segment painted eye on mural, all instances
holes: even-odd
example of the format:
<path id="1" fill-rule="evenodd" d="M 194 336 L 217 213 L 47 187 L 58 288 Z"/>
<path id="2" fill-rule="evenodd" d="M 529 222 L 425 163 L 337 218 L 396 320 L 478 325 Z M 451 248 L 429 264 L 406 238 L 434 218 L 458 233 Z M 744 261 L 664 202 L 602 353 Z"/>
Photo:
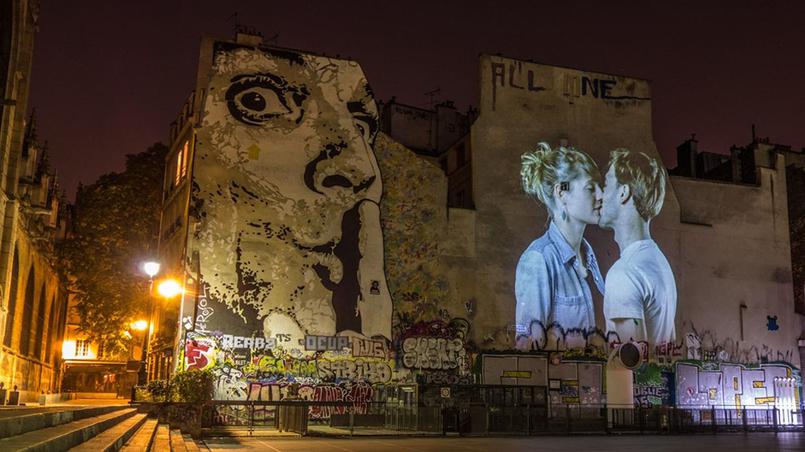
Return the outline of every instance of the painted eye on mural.
<path id="1" fill-rule="evenodd" d="M 372 144 L 378 131 L 378 120 L 375 114 L 371 112 L 365 103 L 358 101 L 347 103 L 347 108 L 352 114 L 355 124 L 356 129 L 361 133 L 366 141 Z"/>
<path id="2" fill-rule="evenodd" d="M 283 78 L 270 74 L 252 74 L 239 76 L 232 79 L 232 83 L 226 93 L 227 106 L 230 112 L 235 119 L 250 125 L 262 125 L 274 118 L 289 114 L 295 114 L 297 123 L 301 118 L 302 111 L 301 106 L 308 93 L 305 88 L 290 86 Z"/>

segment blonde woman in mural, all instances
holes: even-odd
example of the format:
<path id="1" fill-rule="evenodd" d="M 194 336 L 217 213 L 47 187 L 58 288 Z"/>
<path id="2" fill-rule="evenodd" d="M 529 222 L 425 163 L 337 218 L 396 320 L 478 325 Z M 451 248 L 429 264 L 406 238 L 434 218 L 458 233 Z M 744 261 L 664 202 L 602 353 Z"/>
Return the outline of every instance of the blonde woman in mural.
<path id="1" fill-rule="evenodd" d="M 542 330 L 555 323 L 567 330 L 573 328 L 588 330 L 596 327 L 591 285 L 603 294 L 603 280 L 592 248 L 583 237 L 587 226 L 599 222 L 601 202 L 600 173 L 596 164 L 586 153 L 569 147 L 550 148 L 547 143 L 539 143 L 536 150 L 522 155 L 521 177 L 524 191 L 545 206 L 549 215 L 549 229 L 523 252 L 517 265 L 515 282 L 517 335 L 519 347 L 531 346 L 531 340 L 540 336 Z"/>

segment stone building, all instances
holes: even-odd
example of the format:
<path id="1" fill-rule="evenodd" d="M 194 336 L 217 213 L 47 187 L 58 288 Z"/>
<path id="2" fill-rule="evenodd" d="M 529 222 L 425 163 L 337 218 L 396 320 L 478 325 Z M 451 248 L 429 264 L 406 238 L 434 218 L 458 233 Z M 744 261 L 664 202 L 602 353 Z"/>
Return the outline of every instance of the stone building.
<path id="1" fill-rule="evenodd" d="M 452 304 L 460 306 L 464 300 L 477 299 L 477 315 L 473 322 L 474 340 L 484 342 L 488 348 L 507 349 L 514 333 L 513 324 L 500 321 L 514 316 L 514 270 L 519 255 L 543 229 L 547 212 L 523 194 L 519 179 L 520 154 L 542 141 L 573 146 L 589 153 L 604 169 L 611 149 L 623 147 L 641 151 L 660 159 L 651 135 L 651 95 L 647 81 L 549 66 L 493 56 L 481 57 L 481 93 L 480 116 L 471 129 L 475 211 L 456 228 L 451 220 L 449 237 L 475 237 L 460 255 L 447 257 Z M 724 161 L 699 154 L 696 166 L 712 177 L 707 179 L 671 176 L 662 213 L 651 224 L 652 235 L 669 260 L 675 276 L 678 293 L 676 344 L 647 344 L 646 348 L 674 363 L 689 358 L 753 365 L 783 361 L 797 368 L 802 360 L 798 340 L 803 332 L 802 316 L 795 312 L 792 287 L 785 154 L 762 149 L 747 157 L 742 153 L 736 156 L 751 183 L 724 183 L 717 170 Z M 602 269 L 606 271 L 619 255 L 609 232 L 588 228 L 587 237 L 597 254 Z M 677 395 L 689 389 L 695 395 L 677 400 L 678 405 L 701 403 L 700 388 L 683 386 L 680 380 Z M 792 368 L 775 370 L 773 374 L 789 378 Z M 711 389 L 725 405 L 723 387 Z M 754 404 L 754 398 L 747 394 L 742 403 Z M 767 387 L 771 390 L 773 378 L 766 376 Z"/>
<path id="2" fill-rule="evenodd" d="M 400 103 L 393 96 L 387 103 L 379 103 L 381 114 L 381 131 L 420 156 L 426 161 L 438 164 L 448 179 L 448 191 L 447 202 L 450 207 L 473 209 L 472 185 L 470 125 L 478 118 L 478 110 L 470 106 L 465 114 L 457 111 L 452 101 L 439 102 L 432 110 Z"/>
<path id="3" fill-rule="evenodd" d="M 19 388 L 21 401 L 36 400 L 39 393 L 59 392 L 61 373 L 61 343 L 64 327 L 66 296 L 54 267 L 53 244 L 64 228 L 60 228 L 58 189 L 55 178 L 48 169 L 46 149 L 38 142 L 34 117 L 26 122 L 26 112 L 34 37 L 37 25 L 38 1 L 7 1 L 2 3 L 0 41 L 2 60 L 0 64 L 0 87 L 3 101 L 0 111 L 0 209 L 3 213 L 0 229 L 0 286 L 2 290 L 2 347 L 0 351 L 0 380 L 8 389 Z"/>
<path id="4" fill-rule="evenodd" d="M 172 350 L 164 349 L 176 369 L 211 369 L 216 375 L 216 398 L 275 400 L 291 382 L 302 386 L 303 398 L 338 401 L 357 390 L 367 399 L 382 399 L 390 386 L 413 387 L 428 402 L 434 386 L 479 383 L 505 388 L 517 398 L 538 387 L 551 404 L 598 404 L 606 401 L 605 372 L 609 350 L 620 341 L 604 329 L 600 301 L 596 305 L 596 328 L 582 330 L 553 323 L 526 351 L 515 347 L 515 269 L 523 249 L 546 229 L 547 212 L 522 192 L 519 156 L 542 142 L 581 148 L 605 169 L 612 149 L 628 147 L 661 161 L 652 137 L 650 88 L 648 81 L 486 55 L 480 56 L 481 92 L 478 118 L 444 148 L 433 143 L 433 115 L 392 102 L 386 105 L 378 134 L 378 112 L 357 62 L 279 48 L 262 47 L 259 38 L 241 35 L 234 41 L 203 40 L 196 86 L 171 133 L 172 142 L 165 182 L 160 254 L 170 273 L 184 281 L 186 291 L 180 304 L 161 307 L 165 325 L 177 324 Z M 635 402 L 651 404 L 755 406 L 774 400 L 777 381 L 799 379 L 801 316 L 795 312 L 792 284 L 785 155 L 757 152 L 739 171 L 756 174 L 752 184 L 679 175 L 670 177 L 661 214 L 651 222 L 652 236 L 669 260 L 678 293 L 674 337 L 661 343 L 639 342 L 644 366 L 661 366 L 662 381 L 650 381 L 648 389 L 636 385 Z M 620 255 L 611 232 L 590 226 L 585 233 L 605 274 Z M 688 152 L 690 159 L 710 175 L 725 162 Z"/>

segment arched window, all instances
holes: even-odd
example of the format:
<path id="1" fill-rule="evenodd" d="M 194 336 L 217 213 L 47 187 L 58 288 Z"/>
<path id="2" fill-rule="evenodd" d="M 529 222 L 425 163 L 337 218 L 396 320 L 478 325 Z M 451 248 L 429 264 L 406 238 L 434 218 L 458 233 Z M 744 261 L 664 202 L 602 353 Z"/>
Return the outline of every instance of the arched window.
<path id="1" fill-rule="evenodd" d="M 23 310 L 22 332 L 19 350 L 22 355 L 27 356 L 30 351 L 30 344 L 32 340 L 35 340 L 30 333 L 33 313 L 34 309 L 35 281 L 35 271 L 33 265 L 32 265 L 29 272 L 26 284 L 24 305 Z"/>
<path id="2" fill-rule="evenodd" d="M 42 346 L 45 339 L 44 330 L 45 326 L 46 294 L 46 285 L 43 283 L 41 287 L 39 302 L 36 312 L 36 328 L 34 336 L 34 358 L 43 359 L 42 352 Z"/>
<path id="3" fill-rule="evenodd" d="M 10 283 L 9 286 L 9 298 L 8 309 L 6 315 L 6 322 L 5 333 L 3 343 L 6 347 L 11 347 L 12 342 L 14 322 L 16 307 L 19 272 L 19 257 L 17 249 L 15 245 Z"/>

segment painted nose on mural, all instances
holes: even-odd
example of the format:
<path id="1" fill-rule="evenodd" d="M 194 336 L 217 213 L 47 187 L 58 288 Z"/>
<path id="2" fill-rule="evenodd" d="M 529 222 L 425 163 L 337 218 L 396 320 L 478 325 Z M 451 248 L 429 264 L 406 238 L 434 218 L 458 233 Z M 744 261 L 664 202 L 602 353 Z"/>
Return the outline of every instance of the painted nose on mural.
<path id="1" fill-rule="evenodd" d="M 371 170 L 371 165 L 361 153 L 354 152 L 351 145 L 343 141 L 336 143 L 329 143 L 324 145 L 317 158 L 307 164 L 305 175 L 305 183 L 311 190 L 320 194 L 331 193 L 335 191 L 346 191 L 354 194 L 358 194 L 367 191 L 375 181 L 376 177 Z"/>

